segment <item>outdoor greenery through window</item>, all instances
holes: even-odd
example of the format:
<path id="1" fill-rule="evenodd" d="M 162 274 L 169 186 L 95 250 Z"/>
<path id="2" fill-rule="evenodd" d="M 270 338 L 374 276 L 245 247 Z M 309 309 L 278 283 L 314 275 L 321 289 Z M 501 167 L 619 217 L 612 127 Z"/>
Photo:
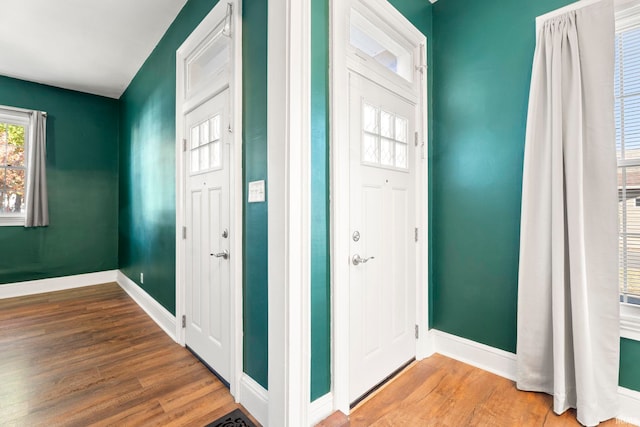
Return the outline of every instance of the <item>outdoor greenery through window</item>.
<path id="1" fill-rule="evenodd" d="M 615 49 L 616 54 L 614 87 L 615 97 L 616 145 L 617 149 L 618 171 L 619 240 L 619 283 L 622 303 L 640 304 L 640 25 L 616 32 Z"/>
<path id="2" fill-rule="evenodd" d="M 25 208 L 26 156 L 26 142 L 25 137 L 27 129 L 27 125 L 16 121 L 9 120 L 0 116 L 0 217 L 5 216 L 24 216 L 25 212 Z"/>

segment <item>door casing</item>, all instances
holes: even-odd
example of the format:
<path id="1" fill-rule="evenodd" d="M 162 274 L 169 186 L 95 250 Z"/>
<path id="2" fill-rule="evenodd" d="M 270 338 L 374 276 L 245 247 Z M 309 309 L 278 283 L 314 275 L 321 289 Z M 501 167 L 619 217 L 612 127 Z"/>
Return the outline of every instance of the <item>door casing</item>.
<path id="1" fill-rule="evenodd" d="M 242 362 L 242 217 L 243 213 L 242 194 L 242 10 L 241 0 L 227 0 L 216 5 L 176 51 L 176 240 L 176 336 L 179 344 L 185 346 L 185 330 L 182 326 L 182 317 L 186 311 L 185 257 L 186 251 L 183 229 L 185 225 L 185 154 L 183 147 L 185 115 L 228 87 L 230 102 L 230 119 L 228 125 L 224 124 L 223 129 L 230 131 L 230 186 L 229 190 L 230 202 L 229 246 L 230 258 L 230 357 L 230 392 L 238 400 L 243 367 Z M 185 61 L 211 34 L 222 21 L 228 23 L 231 33 L 231 49 L 229 71 L 225 76 L 217 76 L 203 89 L 191 94 L 187 94 L 185 82 L 186 78 Z"/>
<path id="2" fill-rule="evenodd" d="M 350 410 L 349 387 L 349 271 L 350 267 L 349 162 L 349 144 L 340 144 L 339 141 L 349 141 L 349 103 L 344 94 L 349 93 L 348 70 L 384 83 L 386 87 L 408 99 L 416 99 L 419 106 L 415 124 L 418 131 L 415 180 L 416 202 L 416 226 L 418 230 L 418 240 L 416 244 L 416 324 L 421 332 L 416 342 L 416 359 L 421 359 L 433 353 L 431 341 L 428 331 L 428 225 L 427 116 L 426 37 L 409 22 L 404 16 L 385 0 L 331 0 L 330 21 L 331 101 L 330 105 L 331 133 L 330 155 L 331 159 L 331 216 L 332 232 L 331 236 L 332 330 L 332 382 L 334 409 L 348 414 Z M 411 51 L 418 64 L 413 83 L 409 83 L 372 61 L 366 62 L 361 56 L 355 55 L 349 50 L 349 19 L 351 7 L 365 15 L 393 38 Z"/>

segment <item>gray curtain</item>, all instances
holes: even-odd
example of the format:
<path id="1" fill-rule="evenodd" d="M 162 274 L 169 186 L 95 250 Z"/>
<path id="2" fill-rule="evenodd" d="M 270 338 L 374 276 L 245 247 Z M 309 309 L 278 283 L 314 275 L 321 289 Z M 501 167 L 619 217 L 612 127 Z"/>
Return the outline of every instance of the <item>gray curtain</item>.
<path id="1" fill-rule="evenodd" d="M 527 124 L 523 184 L 518 302 L 517 387 L 522 390 L 545 392 L 554 396 L 554 411 L 559 414 L 572 407 L 577 409 L 577 420 L 585 425 L 593 425 L 616 416 L 619 357 L 619 310 L 616 161 L 613 104 L 614 36 L 614 16 L 612 0 L 605 0 L 547 20 L 538 33 L 532 76 Z"/>
<path id="2" fill-rule="evenodd" d="M 35 111 L 31 114 L 30 129 L 29 163 L 28 172 L 26 196 L 27 200 L 26 204 L 27 208 L 25 227 L 30 227 L 45 226 L 49 225 L 48 203 L 46 173 L 46 114 L 39 111 Z"/>

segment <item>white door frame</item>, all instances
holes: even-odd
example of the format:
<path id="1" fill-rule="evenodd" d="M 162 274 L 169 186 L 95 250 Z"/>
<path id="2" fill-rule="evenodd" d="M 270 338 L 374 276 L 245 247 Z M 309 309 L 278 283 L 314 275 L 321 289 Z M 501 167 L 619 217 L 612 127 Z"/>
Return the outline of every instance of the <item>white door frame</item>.
<path id="1" fill-rule="evenodd" d="M 183 227 L 186 223 L 185 212 L 185 154 L 183 147 L 185 115 L 229 86 L 230 94 L 230 168 L 230 225 L 230 322 L 230 393 L 238 399 L 239 385 L 243 369 L 242 328 L 242 209 L 242 43 L 242 7 L 241 0 L 225 0 L 218 3 L 184 42 L 176 52 L 176 237 L 176 336 L 179 344 L 185 346 L 185 330 L 182 326 L 182 317 L 186 312 L 186 285 L 185 281 L 186 247 L 183 237 Z M 232 48 L 230 70 L 229 74 L 216 80 L 204 90 L 193 94 L 188 94 L 185 85 L 185 61 L 224 19 L 228 19 L 229 26 L 232 36 Z M 228 131 L 227 124 L 223 124 L 223 131 Z"/>
<path id="2" fill-rule="evenodd" d="M 268 335 L 269 350 L 268 371 L 268 425 L 275 427 L 303 427 L 309 425 L 310 389 L 310 115 L 310 23 L 311 0 L 268 0 L 268 32 L 267 79 L 268 83 L 267 134 L 268 175 L 267 180 L 268 224 Z"/>
<path id="3" fill-rule="evenodd" d="M 350 268 L 349 161 L 349 121 L 349 104 L 347 95 L 349 91 L 348 69 L 353 69 L 362 74 L 369 73 L 371 69 L 398 93 L 418 93 L 419 105 L 416 126 L 419 133 L 418 145 L 416 149 L 416 226 L 419 230 L 416 252 L 416 324 L 421 332 L 416 344 L 416 359 L 420 360 L 432 353 L 428 332 L 428 227 L 427 118 L 426 38 L 401 14 L 385 0 L 331 0 L 330 10 L 331 112 L 331 171 L 332 277 L 332 377 L 334 409 L 350 414 L 349 383 L 349 274 Z M 349 49 L 349 14 L 351 6 L 374 15 L 390 28 L 410 46 L 422 66 L 416 70 L 415 84 L 404 84 L 396 75 L 385 77 L 386 71 L 374 64 L 360 66 Z"/>

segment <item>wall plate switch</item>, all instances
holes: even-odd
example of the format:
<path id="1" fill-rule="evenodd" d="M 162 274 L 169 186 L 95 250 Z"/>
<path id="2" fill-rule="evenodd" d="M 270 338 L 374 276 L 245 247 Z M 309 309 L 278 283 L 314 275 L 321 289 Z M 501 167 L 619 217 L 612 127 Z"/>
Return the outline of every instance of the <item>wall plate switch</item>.
<path id="1" fill-rule="evenodd" d="M 248 203 L 265 202 L 265 181 L 263 180 L 257 181 L 249 182 L 248 187 Z"/>
<path id="2" fill-rule="evenodd" d="M 140 283 L 143 284 L 144 282 L 144 277 L 142 271 L 140 274 Z"/>

